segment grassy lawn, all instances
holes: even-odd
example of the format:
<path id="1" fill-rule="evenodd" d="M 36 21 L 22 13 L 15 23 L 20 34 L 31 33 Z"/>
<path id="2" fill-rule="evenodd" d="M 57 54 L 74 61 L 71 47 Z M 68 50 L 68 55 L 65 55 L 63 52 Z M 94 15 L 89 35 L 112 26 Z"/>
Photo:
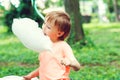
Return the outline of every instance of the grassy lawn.
<path id="1" fill-rule="evenodd" d="M 78 59 L 82 66 L 80 71 L 76 72 L 72 70 L 70 76 L 72 80 L 120 80 L 120 39 L 120 23 L 111 23 L 107 24 L 105 23 L 103 24 L 84 24 L 84 28 L 86 36 L 86 43 L 88 43 L 86 46 L 82 47 L 77 43 L 71 46 L 77 59 Z M 6 29 L 2 27 L 0 27 L 0 77 L 6 76 L 9 75 L 18 75 L 20 76 L 28 74 L 31 71 L 38 67 L 38 57 L 37 59 L 38 54 L 24 47 L 19 41 L 13 34 L 9 34 L 5 33 L 6 31 Z"/>

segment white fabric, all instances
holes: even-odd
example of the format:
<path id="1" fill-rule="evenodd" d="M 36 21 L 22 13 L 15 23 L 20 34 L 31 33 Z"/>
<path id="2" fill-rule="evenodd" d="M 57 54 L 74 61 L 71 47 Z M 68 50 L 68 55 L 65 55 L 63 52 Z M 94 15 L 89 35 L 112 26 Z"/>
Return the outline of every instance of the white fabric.
<path id="1" fill-rule="evenodd" d="M 10 75 L 12 76 L 6 76 L 2 78 L 0 78 L 0 80 L 24 80 L 24 78 L 20 76 Z M 30 79 L 32 80 L 40 80 L 36 77 L 34 78 Z"/>
<path id="2" fill-rule="evenodd" d="M 29 18 L 21 18 L 17 19 L 14 19 L 12 25 L 12 30 L 13 32 L 17 37 L 23 44 L 24 46 L 28 48 L 37 52 L 40 52 L 44 50 L 51 50 L 52 43 L 49 37 L 44 35 L 44 34 L 41 28 L 39 28 L 38 23 L 33 20 Z"/>

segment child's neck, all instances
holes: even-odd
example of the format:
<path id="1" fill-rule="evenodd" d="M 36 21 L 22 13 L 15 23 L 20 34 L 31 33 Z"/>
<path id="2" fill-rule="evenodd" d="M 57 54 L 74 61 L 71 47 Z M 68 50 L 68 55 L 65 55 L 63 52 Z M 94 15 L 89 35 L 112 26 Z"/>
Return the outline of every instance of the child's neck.
<path id="1" fill-rule="evenodd" d="M 64 40 L 57 40 L 53 41 L 53 43 L 55 43 L 63 41 Z"/>

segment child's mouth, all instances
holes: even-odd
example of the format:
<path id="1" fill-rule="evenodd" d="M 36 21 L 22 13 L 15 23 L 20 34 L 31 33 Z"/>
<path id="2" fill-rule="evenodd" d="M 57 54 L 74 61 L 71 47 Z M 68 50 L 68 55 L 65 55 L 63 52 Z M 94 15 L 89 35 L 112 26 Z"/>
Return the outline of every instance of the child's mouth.
<path id="1" fill-rule="evenodd" d="M 46 36 L 46 33 L 43 34 Z"/>

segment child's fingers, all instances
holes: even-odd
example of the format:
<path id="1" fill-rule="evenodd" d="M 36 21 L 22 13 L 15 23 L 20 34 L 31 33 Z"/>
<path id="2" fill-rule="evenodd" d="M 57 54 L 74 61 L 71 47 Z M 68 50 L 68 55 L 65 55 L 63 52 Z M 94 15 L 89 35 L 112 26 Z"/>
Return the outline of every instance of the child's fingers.
<path id="1" fill-rule="evenodd" d="M 30 80 L 32 79 L 25 76 L 23 76 L 24 80 Z"/>
<path id="2" fill-rule="evenodd" d="M 63 65 L 68 66 L 70 65 L 70 60 L 67 58 L 63 58 L 61 61 L 62 66 Z"/>

